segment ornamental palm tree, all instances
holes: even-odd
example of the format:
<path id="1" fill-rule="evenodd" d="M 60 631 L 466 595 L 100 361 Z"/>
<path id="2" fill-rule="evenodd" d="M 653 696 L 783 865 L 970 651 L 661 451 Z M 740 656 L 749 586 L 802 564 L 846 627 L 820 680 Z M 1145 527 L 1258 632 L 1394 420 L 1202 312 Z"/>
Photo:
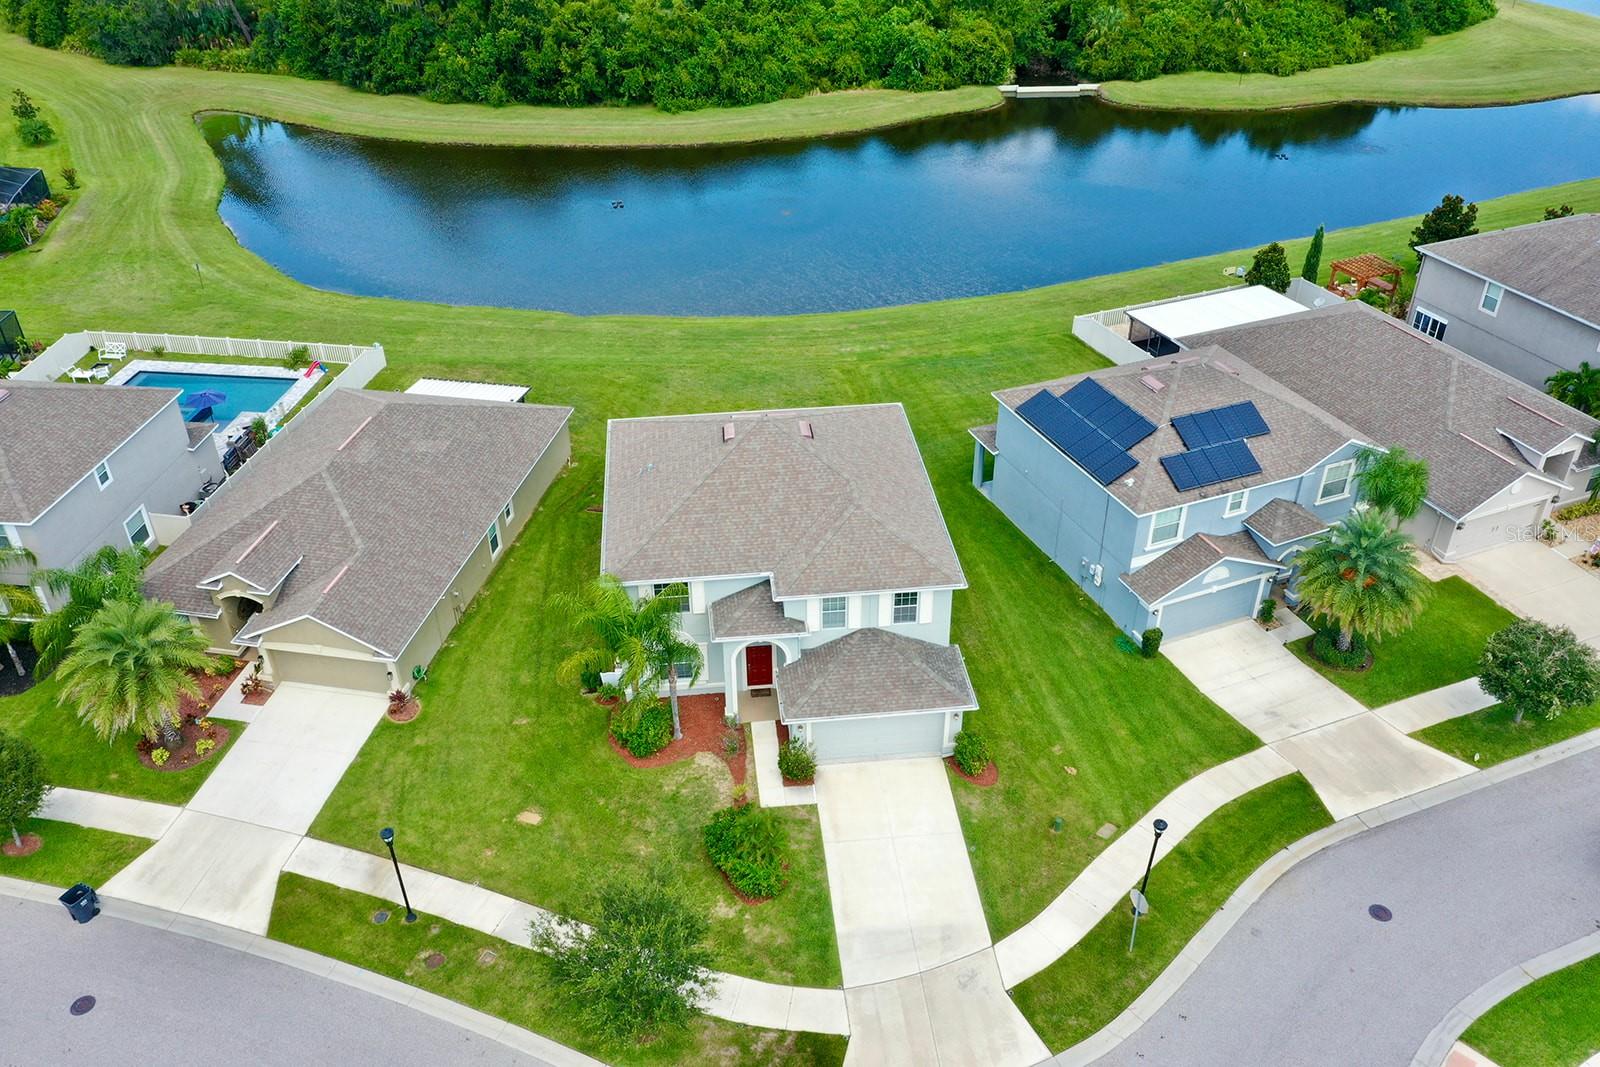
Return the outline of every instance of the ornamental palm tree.
<path id="1" fill-rule="evenodd" d="M 1554 398 L 1588 415 L 1600 418 L 1600 367 L 1594 367 L 1587 361 L 1581 361 L 1577 370 L 1563 369 L 1546 379 L 1547 392 Z"/>
<path id="2" fill-rule="evenodd" d="M 1409 536 L 1392 528 L 1377 509 L 1361 509 L 1350 513 L 1297 557 L 1300 596 L 1317 612 L 1334 621 L 1339 627 L 1337 648 L 1349 652 L 1356 632 L 1365 637 L 1381 637 L 1409 627 L 1422 607 L 1429 588 L 1427 580 L 1414 565 L 1414 546 Z"/>
<path id="3" fill-rule="evenodd" d="M 144 569 L 150 558 L 148 551 L 139 545 L 121 549 L 104 545 L 71 568 L 51 568 L 35 574 L 35 582 L 66 598 L 61 607 L 39 619 L 33 626 L 32 639 L 40 658 L 35 669 L 46 673 L 66 656 L 76 630 L 109 602 L 137 602 L 142 599 L 141 586 Z"/>
<path id="4" fill-rule="evenodd" d="M 199 696 L 200 690 L 190 672 L 207 667 L 211 662 L 205 637 L 169 604 L 142 600 L 134 602 L 111 601 L 80 626 L 58 671 L 62 684 L 59 701 L 64 706 L 75 705 L 80 719 L 92 727 L 100 738 L 110 741 L 129 728 L 152 740 L 158 739 L 169 748 L 182 743 L 178 729 L 180 696 Z"/>
<path id="5" fill-rule="evenodd" d="M 0 586 L 0 629 L 0 644 L 4 644 L 6 653 L 20 677 L 24 672 L 23 665 L 13 644 L 21 638 L 28 626 L 27 619 L 35 619 L 43 613 L 43 604 L 32 588 L 24 584 Z M 37 561 L 35 555 L 25 547 L 8 544 L 0 547 L 0 572 L 31 569 Z"/>
<path id="6" fill-rule="evenodd" d="M 1397 447 L 1390 450 L 1364 449 L 1357 456 L 1357 478 L 1361 500 L 1389 516 L 1396 526 L 1413 518 L 1424 504 L 1428 492 L 1430 472 L 1427 461 L 1409 454 L 1402 448 Z"/>

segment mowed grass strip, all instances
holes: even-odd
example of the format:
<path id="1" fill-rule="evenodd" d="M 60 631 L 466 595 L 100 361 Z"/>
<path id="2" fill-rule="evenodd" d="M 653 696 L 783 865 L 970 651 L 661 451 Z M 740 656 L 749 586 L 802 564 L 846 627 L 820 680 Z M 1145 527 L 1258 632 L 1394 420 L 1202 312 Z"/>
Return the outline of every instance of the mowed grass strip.
<path id="1" fill-rule="evenodd" d="M 1412 734 L 1415 738 L 1458 758 L 1481 767 L 1492 765 L 1600 728 L 1600 702 L 1566 710 L 1552 720 L 1530 715 L 1517 724 L 1514 711 L 1506 705 L 1498 705 L 1440 723 Z"/>
<path id="2" fill-rule="evenodd" d="M 395 909 L 387 902 L 289 873 L 280 877 L 268 934 L 271 938 L 349 963 L 456 1001 L 607 1061 L 641 1066 L 721 1063 L 789 1067 L 825 1067 L 842 1063 L 847 1039 L 831 1035 L 765 1030 L 701 1016 L 682 1032 L 668 1033 L 621 1050 L 597 1046 L 575 1014 L 564 990 L 555 982 L 547 960 L 538 953 L 428 915 L 418 902 L 419 921 L 408 925 L 395 918 L 380 926 L 371 921 L 375 911 Z M 423 961 L 436 952 L 444 961 L 431 970 Z"/>
<path id="3" fill-rule="evenodd" d="M 1542 977 L 1498 1003 L 1469 1026 L 1460 1039 L 1504 1067 L 1578 1067 L 1600 1051 L 1600 976 L 1600 955 L 1592 957 Z"/>
<path id="4" fill-rule="evenodd" d="M 23 834 L 38 834 L 44 842 L 38 851 L 26 857 L 0 856 L 0 876 L 17 878 L 63 888 L 81 881 L 97 887 L 144 852 L 153 842 L 147 839 L 46 819 L 34 819 L 18 829 Z M 10 841 L 9 827 L 0 827 L 0 834 Z"/>
<path id="5" fill-rule="evenodd" d="M 1304 71 L 1288 76 L 1194 72 L 1164 76 L 1141 82 L 1114 81 L 1102 85 L 1102 96 L 1114 103 L 1136 107 L 1207 110 L 1263 110 L 1345 103 L 1416 106 L 1477 106 L 1515 103 L 1600 92 L 1600 65 L 1593 60 L 1600 48 L 1600 18 L 1570 10 L 1526 1 L 1501 5 L 1495 17 L 1457 33 L 1429 38 L 1420 48 L 1382 54 L 1367 62 Z"/>

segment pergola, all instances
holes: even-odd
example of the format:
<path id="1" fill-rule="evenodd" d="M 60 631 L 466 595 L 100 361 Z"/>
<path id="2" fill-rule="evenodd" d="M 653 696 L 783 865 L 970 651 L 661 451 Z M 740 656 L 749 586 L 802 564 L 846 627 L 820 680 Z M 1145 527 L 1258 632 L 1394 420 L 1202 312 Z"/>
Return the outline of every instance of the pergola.
<path id="1" fill-rule="evenodd" d="M 1403 277 L 1403 268 L 1379 255 L 1368 253 L 1333 261 L 1330 267 L 1329 281 L 1325 287 L 1330 291 L 1348 296 L 1355 296 L 1368 287 L 1375 288 L 1391 296 L 1399 287 Z M 1348 281 L 1340 281 L 1342 274 Z"/>

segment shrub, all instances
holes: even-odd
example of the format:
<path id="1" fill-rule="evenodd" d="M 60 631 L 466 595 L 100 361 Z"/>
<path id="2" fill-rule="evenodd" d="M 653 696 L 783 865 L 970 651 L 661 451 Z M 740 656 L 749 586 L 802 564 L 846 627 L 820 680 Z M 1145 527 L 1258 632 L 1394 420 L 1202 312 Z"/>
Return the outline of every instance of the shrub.
<path id="1" fill-rule="evenodd" d="M 38 117 L 39 112 L 37 107 L 25 91 L 19 88 L 12 91 L 13 102 L 11 106 L 11 111 L 15 119 L 19 122 Z"/>
<path id="2" fill-rule="evenodd" d="M 1159 652 L 1163 636 L 1162 630 L 1158 627 L 1152 627 L 1145 630 L 1141 636 L 1140 651 L 1145 658 L 1154 658 Z"/>
<path id="3" fill-rule="evenodd" d="M 164 357 L 166 350 L 166 346 L 159 344 L 150 346 L 149 353 L 157 359 Z"/>
<path id="4" fill-rule="evenodd" d="M 647 707 L 640 708 L 637 702 L 621 706 L 612 714 L 611 731 L 618 742 L 635 758 L 645 758 L 664 748 L 672 739 L 672 721 L 670 707 L 658 701 L 650 701 Z"/>
<path id="5" fill-rule="evenodd" d="M 586 693 L 595 693 L 602 687 L 601 673 L 593 670 L 585 670 L 580 673 L 580 683 L 582 690 Z"/>
<path id="6" fill-rule="evenodd" d="M 1564 507 L 1555 513 L 1555 518 L 1560 521 L 1570 521 L 1593 515 L 1600 514 L 1600 500 L 1581 502 Z"/>
<path id="7" fill-rule="evenodd" d="M 68 166 L 61 169 L 61 175 L 68 189 L 78 189 L 78 173 L 74 167 Z"/>
<path id="8" fill-rule="evenodd" d="M 38 202 L 34 207 L 38 212 L 40 217 L 47 221 L 52 221 L 59 215 L 60 207 L 58 203 L 51 199 L 46 198 Z"/>
<path id="9" fill-rule="evenodd" d="M 311 361 L 308 347 L 304 345 L 292 347 L 283 360 L 283 364 L 287 369 L 299 370 L 308 367 Z"/>
<path id="10" fill-rule="evenodd" d="M 1366 288 L 1357 293 L 1357 299 L 1380 310 L 1387 309 L 1390 299 L 1389 295 L 1375 288 Z"/>
<path id="11" fill-rule="evenodd" d="M 1545 208 L 1543 214 L 1543 219 L 1549 221 L 1569 217 L 1574 214 L 1574 209 L 1568 204 L 1564 203 L 1558 206 Z"/>
<path id="12" fill-rule="evenodd" d="M 1554 719 L 1566 708 L 1593 702 L 1600 696 L 1600 659 L 1594 649 L 1579 641 L 1571 630 L 1524 618 L 1488 637 L 1479 661 L 1479 682 L 1484 691 L 1513 709 L 1517 724 L 1530 712 Z"/>
<path id="13" fill-rule="evenodd" d="M 1269 625 L 1274 621 L 1275 617 L 1277 601 L 1269 597 L 1263 600 L 1257 612 L 1257 619 L 1263 625 Z"/>
<path id="14" fill-rule="evenodd" d="M 813 749 L 803 741 L 789 740 L 779 747 L 778 761 L 781 774 L 789 780 L 802 782 L 813 780 L 816 770 L 816 762 Z"/>
<path id="15" fill-rule="evenodd" d="M 1413 249 L 1422 245 L 1476 234 L 1477 204 L 1467 203 L 1460 195 L 1448 194 L 1442 199 L 1441 203 L 1427 213 L 1413 232 L 1410 244 Z"/>
<path id="16" fill-rule="evenodd" d="M 229 655 L 219 655 L 212 662 L 207 671 L 212 676 L 220 677 L 233 673 L 239 667 L 239 662 L 236 657 Z"/>
<path id="17" fill-rule="evenodd" d="M 1366 665 L 1369 653 L 1367 642 L 1360 634 L 1353 634 L 1349 652 L 1341 651 L 1338 646 L 1339 633 L 1335 630 L 1322 630 L 1315 634 L 1310 647 L 1313 655 L 1320 661 L 1337 668 L 1350 670 L 1362 668 Z"/>
<path id="18" fill-rule="evenodd" d="M 249 425 L 249 431 L 254 442 L 258 448 L 265 444 L 270 435 L 269 427 L 264 417 L 257 416 Z"/>
<path id="19" fill-rule="evenodd" d="M 964 729 L 956 734 L 953 757 L 964 773 L 973 777 L 980 775 L 990 763 L 990 757 L 986 743 L 982 736 L 974 730 Z"/>
<path id="20" fill-rule="evenodd" d="M 1248 285 L 1263 285 L 1281 293 L 1286 292 L 1290 286 L 1291 274 L 1285 250 L 1281 244 L 1273 242 L 1257 251 L 1244 279 Z"/>
<path id="21" fill-rule="evenodd" d="M 1316 283 L 1320 275 L 1320 267 L 1325 239 L 1325 226 L 1319 225 L 1313 236 L 1304 259 L 1300 276 L 1305 280 Z"/>
<path id="22" fill-rule="evenodd" d="M 9 829 L 14 842 L 21 846 L 19 828 L 38 813 L 51 787 L 45 781 L 42 763 L 36 749 L 22 737 L 0 732 L 0 826 Z"/>
<path id="23" fill-rule="evenodd" d="M 765 898 L 775 896 L 783 887 L 783 869 L 788 850 L 787 832 L 784 824 L 774 809 L 747 804 L 718 810 L 704 829 L 703 838 L 710 858 L 740 893 L 750 897 Z"/>
<path id="24" fill-rule="evenodd" d="M 200 738 L 195 743 L 195 753 L 197 757 L 203 757 L 216 747 L 216 741 L 212 738 Z"/>
<path id="25" fill-rule="evenodd" d="M 170 753 L 168 749 L 158 746 L 150 750 L 149 755 L 152 763 L 158 766 L 164 765 L 170 758 Z"/>

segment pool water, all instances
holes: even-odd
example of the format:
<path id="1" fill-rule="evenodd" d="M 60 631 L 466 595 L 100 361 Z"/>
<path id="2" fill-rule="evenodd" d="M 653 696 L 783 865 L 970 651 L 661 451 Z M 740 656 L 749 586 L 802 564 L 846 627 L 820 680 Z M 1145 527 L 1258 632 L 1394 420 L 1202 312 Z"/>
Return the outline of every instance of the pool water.
<path id="1" fill-rule="evenodd" d="M 226 396 L 222 402 L 211 405 L 212 412 L 208 419 L 226 427 L 238 414 L 245 412 L 266 413 L 292 386 L 297 378 L 290 376 L 256 376 L 183 372 L 140 371 L 129 378 L 124 385 L 175 388 L 182 390 L 179 404 L 186 420 L 192 418 L 196 409 L 190 398 L 199 392 L 214 391 Z"/>

